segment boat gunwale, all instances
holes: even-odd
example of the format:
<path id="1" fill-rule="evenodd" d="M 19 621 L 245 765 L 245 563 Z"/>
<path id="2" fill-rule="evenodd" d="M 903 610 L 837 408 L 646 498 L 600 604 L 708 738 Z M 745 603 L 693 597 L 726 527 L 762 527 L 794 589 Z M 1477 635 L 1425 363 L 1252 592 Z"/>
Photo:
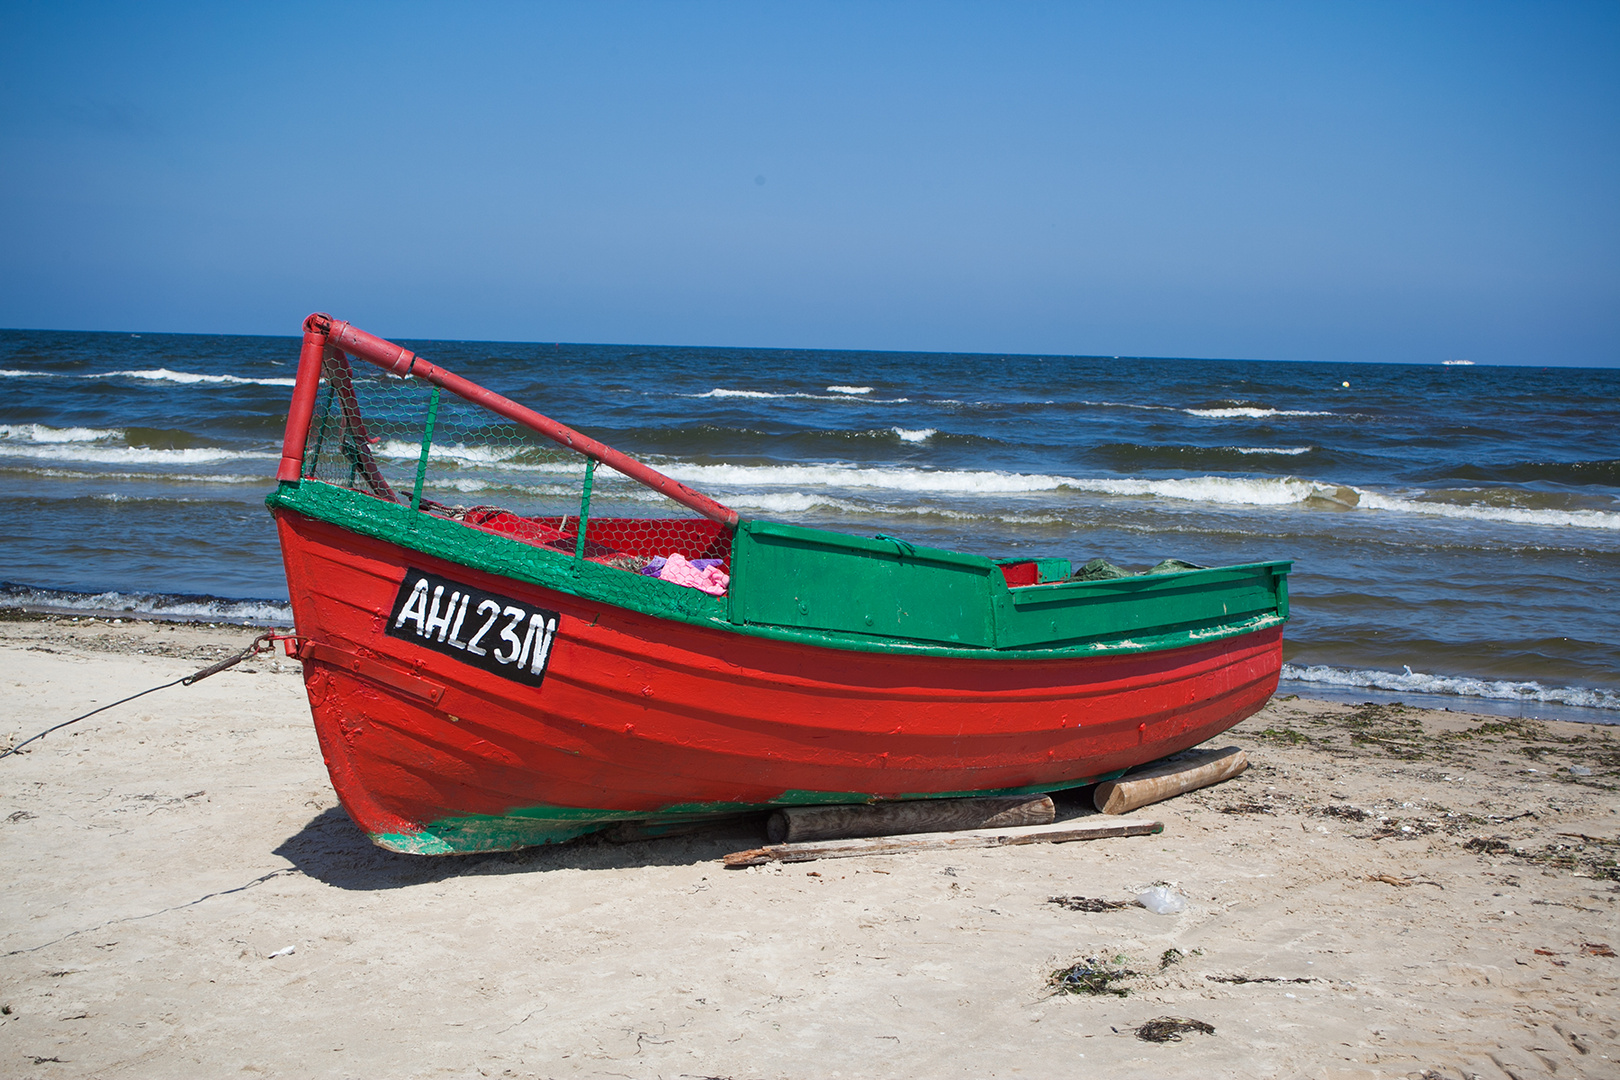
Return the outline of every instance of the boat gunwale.
<path id="1" fill-rule="evenodd" d="M 1005 589 L 1017 606 L 1023 593 L 1035 604 L 1077 591 L 1143 588 L 1172 581 L 1195 585 L 1199 577 L 1266 569 L 1279 579 L 1277 610 L 1219 626 L 1187 625 L 1165 633 L 1111 635 L 1109 639 L 1034 647 L 953 645 L 895 636 L 733 621 L 730 596 L 718 597 L 543 548 L 311 478 L 283 481 L 265 500 L 271 511 L 289 511 L 432 558 L 650 616 L 741 635 L 838 650 L 987 661 L 1060 661 L 1156 652 L 1199 646 L 1281 626 L 1287 621 L 1286 579 L 1292 560 L 1260 562 L 1187 571 L 1171 575 L 1138 575 L 1128 578 L 1059 582 Z M 981 557 L 940 550 L 944 554 L 977 562 Z M 839 539 L 867 540 L 837 532 Z"/>

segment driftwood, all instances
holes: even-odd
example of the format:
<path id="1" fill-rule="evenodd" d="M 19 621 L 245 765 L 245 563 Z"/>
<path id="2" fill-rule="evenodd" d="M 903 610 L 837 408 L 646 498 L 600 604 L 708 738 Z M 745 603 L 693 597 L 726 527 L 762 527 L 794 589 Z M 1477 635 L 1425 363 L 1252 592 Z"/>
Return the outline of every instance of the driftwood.
<path id="1" fill-rule="evenodd" d="M 1001 828 L 1052 823 L 1056 810 L 1049 795 L 982 798 L 925 799 L 864 804 L 793 807 L 778 809 L 767 821 L 767 840 L 776 843 Z"/>
<path id="2" fill-rule="evenodd" d="M 1075 821 L 1015 828 L 926 833 L 911 835 L 778 844 L 727 855 L 724 859 L 726 868 L 739 868 L 771 862 L 799 862 L 879 854 L 896 854 L 927 850 L 955 850 L 1041 843 L 1055 843 L 1115 837 L 1157 834 L 1164 829 L 1161 822 L 1142 819 L 1112 819 L 1084 818 Z"/>
<path id="3" fill-rule="evenodd" d="M 1238 747 L 1231 747 L 1178 754 L 1149 765 L 1118 780 L 1098 784 L 1093 797 L 1096 808 L 1105 814 L 1124 814 L 1143 806 L 1226 780 L 1244 771 L 1248 763 L 1246 753 Z"/>

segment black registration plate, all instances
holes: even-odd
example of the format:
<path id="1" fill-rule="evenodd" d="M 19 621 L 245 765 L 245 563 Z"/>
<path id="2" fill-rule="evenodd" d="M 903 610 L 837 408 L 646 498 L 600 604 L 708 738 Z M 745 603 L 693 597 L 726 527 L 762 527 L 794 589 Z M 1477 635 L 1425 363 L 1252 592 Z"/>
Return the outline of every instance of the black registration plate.
<path id="1" fill-rule="evenodd" d="M 547 669 L 559 621 L 559 614 L 415 569 L 408 569 L 389 616 L 386 633 L 480 668 L 529 685 L 540 686 Z"/>

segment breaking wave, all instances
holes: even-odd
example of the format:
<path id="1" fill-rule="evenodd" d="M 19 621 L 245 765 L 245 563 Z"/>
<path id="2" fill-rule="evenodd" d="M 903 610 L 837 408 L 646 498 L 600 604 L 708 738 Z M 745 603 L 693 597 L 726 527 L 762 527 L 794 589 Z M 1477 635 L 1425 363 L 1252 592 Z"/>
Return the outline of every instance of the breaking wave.
<path id="1" fill-rule="evenodd" d="M 791 465 L 700 464 L 648 456 L 648 463 L 670 476 L 701 488 L 706 485 L 731 489 L 832 488 L 918 493 L 991 496 L 1067 491 L 1107 496 L 1156 498 L 1228 506 L 1275 507 L 1311 505 L 1525 525 L 1620 530 L 1620 512 L 1586 509 L 1526 508 L 1475 502 L 1448 502 L 1385 494 L 1356 487 L 1295 477 L 1231 477 L 1214 475 L 1172 478 L 1085 477 L 990 470 L 958 470 L 868 466 L 834 463 Z M 433 446 L 431 460 L 463 467 L 567 476 L 583 474 L 584 464 L 580 457 L 529 444 L 506 446 L 451 443 Z M 378 456 L 408 460 L 419 455 L 420 445 L 394 439 L 377 445 Z M 938 434 L 937 430 L 893 428 L 888 431 L 905 442 L 923 442 Z M 1294 455 L 1310 452 L 1310 447 L 1292 448 L 1235 448 L 1247 453 Z"/>
<path id="2" fill-rule="evenodd" d="M 154 369 L 126 370 L 78 376 L 82 378 L 128 378 L 189 384 L 295 386 L 296 380 L 292 378 L 254 378 L 229 375 L 209 375 L 160 368 Z"/>
<path id="3" fill-rule="evenodd" d="M 257 378 L 228 375 L 211 375 L 158 368 L 154 369 L 136 369 L 97 373 L 79 374 L 16 369 L 0 369 L 0 377 L 13 378 L 33 378 L 105 379 L 126 378 L 157 382 L 171 382 L 180 384 L 255 385 L 293 387 L 297 381 L 293 378 Z"/>
<path id="4" fill-rule="evenodd" d="M 1525 682 L 1427 674 L 1412 671 L 1409 666 L 1401 673 L 1373 670 L 1348 670 L 1319 665 L 1304 667 L 1284 663 L 1280 678 L 1295 682 L 1347 689 L 1372 689 L 1410 693 L 1612 710 L 1620 710 L 1620 693 L 1610 690 L 1575 687 L 1547 687 L 1536 681 Z"/>
<path id="5" fill-rule="evenodd" d="M 1240 406 L 1203 409 L 1188 408 L 1180 410 L 1188 415 L 1209 418 L 1252 418 L 1257 419 L 1280 416 L 1285 417 L 1311 417 L 1336 415 L 1332 412 L 1307 410 L 1283 410 L 1258 407 Z"/>
<path id="6" fill-rule="evenodd" d="M 860 396 L 870 392 L 872 387 L 828 387 L 838 392 L 830 394 L 815 394 L 799 392 L 784 393 L 724 388 L 715 388 L 702 393 L 677 396 L 698 399 L 723 399 L 727 398 L 838 401 L 858 400 L 861 404 L 898 404 L 910 402 L 910 398 L 876 399 Z"/>
<path id="7" fill-rule="evenodd" d="M 91 593 L 52 589 L 0 581 L 0 603 L 13 606 L 26 606 L 68 612 L 125 613 L 137 615 L 282 625 L 292 625 L 291 606 L 286 602 L 264 599 L 239 599 L 179 594 L 108 592 Z"/>
<path id="8" fill-rule="evenodd" d="M 55 428 L 40 424 L 0 424 L 0 441 L 50 444 L 97 441 L 124 437 L 123 429 L 102 429 L 81 427 Z"/>
<path id="9" fill-rule="evenodd" d="M 932 428 L 916 429 L 905 429 L 897 426 L 890 430 L 903 441 L 916 443 L 926 441 L 937 433 L 937 429 Z"/>
<path id="10" fill-rule="evenodd" d="M 249 460 L 275 460 L 279 455 L 258 451 L 242 451 L 216 447 L 199 447 L 172 449 L 100 445 L 89 442 L 19 442 L 12 440 L 0 440 L 0 456 L 21 457 L 48 461 L 122 465 L 154 464 L 159 465 L 201 465 L 226 461 Z"/>

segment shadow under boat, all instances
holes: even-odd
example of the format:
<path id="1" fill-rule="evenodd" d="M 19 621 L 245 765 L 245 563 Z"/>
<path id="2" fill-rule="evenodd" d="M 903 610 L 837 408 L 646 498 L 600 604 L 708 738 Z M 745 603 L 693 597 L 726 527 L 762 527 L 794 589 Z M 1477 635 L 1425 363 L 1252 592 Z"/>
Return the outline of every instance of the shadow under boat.
<path id="1" fill-rule="evenodd" d="M 380 891 L 432 883 L 465 876 L 548 872 L 558 870 L 606 870 L 719 863 L 727 854 L 766 843 L 765 812 L 701 821 L 680 832 L 658 836 L 640 835 L 629 829 L 592 834 L 566 842 L 507 851 L 430 857 L 392 852 L 372 844 L 339 806 L 318 813 L 273 850 L 300 873 L 336 888 L 359 891 Z M 1058 822 L 1095 815 L 1092 786 L 1052 793 Z"/>

